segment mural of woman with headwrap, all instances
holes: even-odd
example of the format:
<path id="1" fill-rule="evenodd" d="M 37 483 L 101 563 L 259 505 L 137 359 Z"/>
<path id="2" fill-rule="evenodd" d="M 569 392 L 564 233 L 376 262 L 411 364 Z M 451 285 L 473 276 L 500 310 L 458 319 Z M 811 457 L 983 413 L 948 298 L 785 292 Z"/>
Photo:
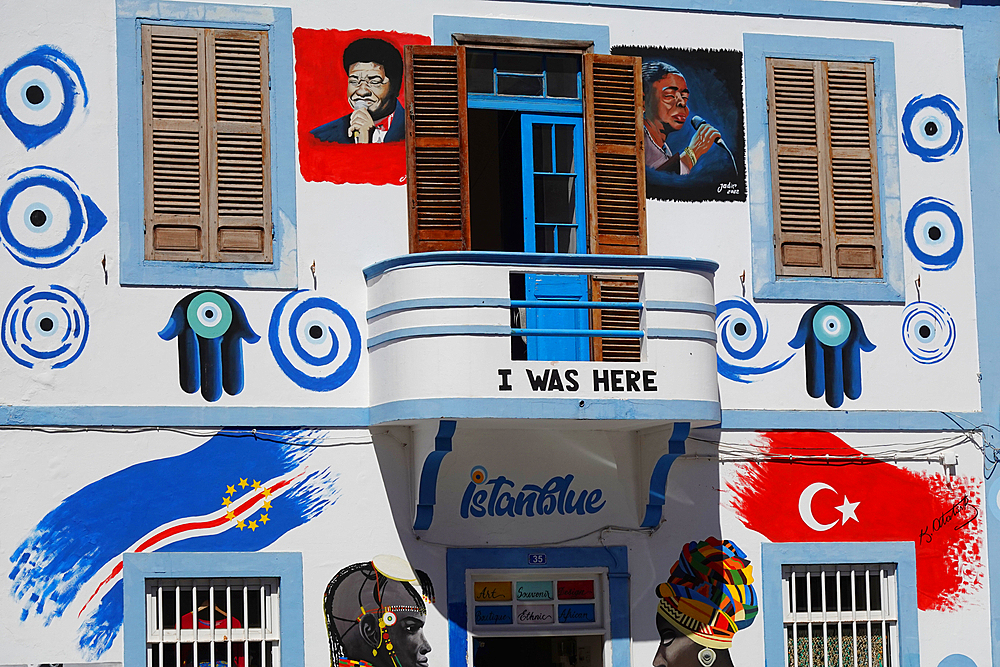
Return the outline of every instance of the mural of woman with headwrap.
<path id="1" fill-rule="evenodd" d="M 744 553 L 731 541 L 708 537 L 705 541 L 689 543 L 685 545 L 666 582 L 659 584 L 656 589 L 659 600 L 656 621 L 660 644 L 652 663 L 654 667 L 733 667 L 729 651 L 735 633 L 751 624 L 758 611 L 756 592 L 753 587 L 752 566 Z"/>
<path id="2" fill-rule="evenodd" d="M 403 559 L 393 556 L 381 555 L 368 562 L 357 563 L 344 568 L 329 582 L 324 597 L 324 607 L 329 635 L 332 667 L 427 667 L 431 648 L 423 633 L 427 610 L 426 602 L 434 603 L 433 585 L 426 574 L 413 568 Z M 417 582 L 421 593 L 410 582 Z"/>

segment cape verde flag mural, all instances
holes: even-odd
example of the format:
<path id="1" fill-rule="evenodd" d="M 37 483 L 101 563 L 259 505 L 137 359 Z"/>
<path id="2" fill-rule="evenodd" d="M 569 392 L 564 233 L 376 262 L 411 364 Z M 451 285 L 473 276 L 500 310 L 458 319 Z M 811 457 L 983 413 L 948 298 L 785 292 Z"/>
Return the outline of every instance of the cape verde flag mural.
<path id="1" fill-rule="evenodd" d="M 69 496 L 43 518 L 11 555 L 11 594 L 23 604 L 21 622 L 36 614 L 48 625 L 54 618 L 71 614 L 80 620 L 78 643 L 85 658 L 96 659 L 109 648 L 122 627 L 123 614 L 122 553 L 128 552 L 175 551 L 259 551 L 289 531 L 315 518 L 338 499 L 337 476 L 327 468 L 312 469 L 307 463 L 323 435 L 315 431 L 261 431 L 233 434 L 221 431 L 193 450 L 178 456 L 138 463 L 96 481 Z"/>

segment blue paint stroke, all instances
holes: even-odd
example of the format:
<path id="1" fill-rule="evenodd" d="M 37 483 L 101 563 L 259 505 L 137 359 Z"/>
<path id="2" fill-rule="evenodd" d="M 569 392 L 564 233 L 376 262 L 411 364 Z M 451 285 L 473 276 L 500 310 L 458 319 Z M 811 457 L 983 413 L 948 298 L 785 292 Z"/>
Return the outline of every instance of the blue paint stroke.
<path id="1" fill-rule="evenodd" d="M 436 486 L 441 463 L 446 455 L 452 451 L 452 439 L 456 430 L 457 422 L 452 420 L 440 420 L 439 429 L 435 439 L 435 450 L 429 454 L 423 463 L 419 484 L 418 505 L 413 530 L 428 530 L 433 520 L 434 506 L 436 502 Z"/>
<path id="2" fill-rule="evenodd" d="M 270 321 L 268 335 L 270 349 L 279 367 L 298 386 L 316 392 L 332 391 L 346 383 L 355 373 L 359 365 L 362 345 L 360 332 L 356 321 L 346 309 L 330 298 L 313 295 L 307 290 L 300 290 L 284 297 L 274 308 Z M 339 322 L 347 331 L 349 341 L 340 341 L 333 324 Z M 350 344 L 346 356 L 339 354 L 342 343 Z"/>
<path id="3" fill-rule="evenodd" d="M 805 347 L 806 365 L 806 386 L 808 394 L 815 399 L 825 396 L 828 405 L 834 409 L 843 405 L 844 395 L 853 400 L 860 397 L 862 390 L 861 352 L 872 352 L 876 347 L 866 336 L 860 318 L 847 306 L 831 302 L 825 302 L 808 309 L 801 319 L 796 335 L 789 344 L 794 349 Z"/>
<path id="4" fill-rule="evenodd" d="M 0 198 L 0 240 L 11 255 L 21 264 L 37 268 L 48 268 L 60 265 L 76 253 L 84 242 L 96 235 L 107 224 L 107 217 L 88 196 L 81 193 L 77 184 L 66 172 L 46 166 L 36 166 L 22 169 L 7 178 L 12 182 Z M 67 220 L 57 220 L 50 207 L 43 200 L 47 195 L 65 200 L 69 212 Z M 19 197 L 27 190 L 34 192 L 36 196 Z"/>
<path id="5" fill-rule="evenodd" d="M 742 297 L 734 297 L 716 304 L 716 323 L 718 340 L 722 343 L 723 350 L 718 354 L 718 373 L 726 378 L 741 383 L 752 383 L 755 377 L 779 369 L 788 363 L 794 355 L 790 355 L 784 360 L 778 360 L 762 366 L 753 366 L 737 362 L 746 362 L 754 358 L 762 349 L 767 339 L 768 327 L 752 303 Z M 723 351 L 734 361 L 723 359 Z"/>
<path id="6" fill-rule="evenodd" d="M 669 472 L 675 460 L 685 453 L 685 442 L 690 432 L 690 422 L 675 422 L 669 441 L 668 452 L 658 459 L 651 474 L 649 489 L 649 498 L 641 527 L 646 528 L 655 528 L 662 519 L 662 508 L 665 503 L 667 483 Z"/>
<path id="7" fill-rule="evenodd" d="M 908 213 L 904 226 L 904 237 L 908 247 L 924 269 L 931 271 L 942 271 L 952 268 L 956 263 L 962 251 L 964 243 L 963 226 L 959 216 L 949 201 L 932 197 L 925 197 L 914 204 Z"/>
<path id="8" fill-rule="evenodd" d="M 904 344 L 914 359 L 920 364 L 935 364 L 945 359 L 952 351 L 956 338 L 956 326 L 954 320 L 945 308 L 930 302 L 918 301 L 910 304 L 903 310 L 902 335 Z"/>
<path id="9" fill-rule="evenodd" d="M 940 162 L 960 149 L 964 135 L 963 125 L 957 115 L 959 108 L 949 97 L 939 94 L 927 98 L 917 95 L 907 103 L 902 116 L 903 129 L 902 133 L 903 143 L 907 151 L 919 157 L 925 162 Z"/>
<path id="10" fill-rule="evenodd" d="M 43 45 L 26 54 L 4 69 L 0 76 L 0 116 L 18 140 L 28 149 L 35 148 L 57 135 L 65 129 L 76 106 L 76 98 L 82 91 L 84 108 L 89 102 L 89 96 L 81 70 L 72 58 L 54 46 Z M 38 67 L 49 71 L 55 76 L 61 89 L 61 101 L 49 88 L 45 82 L 38 79 L 27 79 L 23 73 L 26 68 Z M 57 115 L 46 121 L 41 112 L 53 103 L 60 103 L 61 107 Z M 41 97 L 36 101 L 28 90 L 32 90 Z M 16 100 L 14 106 L 9 105 L 11 97 Z M 9 91 L 12 86 L 21 90 Z"/>
<path id="11" fill-rule="evenodd" d="M 224 391 L 231 396 L 238 395 L 244 387 L 244 377 L 242 343 L 254 344 L 261 338 L 253 331 L 240 304 L 226 294 L 206 290 L 187 295 L 176 304 L 166 325 L 158 334 L 165 342 L 176 338 L 178 342 L 179 380 L 182 390 L 188 393 L 194 393 L 200 389 L 204 399 L 211 402 L 219 401 Z M 188 308 L 192 301 L 199 297 L 216 300 L 221 311 L 228 307 L 233 315 L 226 328 L 212 337 L 197 334 L 198 321 Z"/>
<path id="12" fill-rule="evenodd" d="M 83 351 L 89 337 L 89 315 L 80 298 L 70 290 L 57 284 L 46 287 L 28 286 L 16 293 L 5 309 L 0 327 L 0 341 L 8 355 L 20 365 L 30 369 L 38 366 L 55 369 L 61 369 L 74 362 Z"/>
<path id="13" fill-rule="evenodd" d="M 259 431 L 254 435 L 226 435 L 221 432 L 186 454 L 135 464 L 94 482 L 63 500 L 58 506 L 47 514 L 11 555 L 11 595 L 23 605 L 21 621 L 38 614 L 47 625 L 73 605 L 72 614 L 86 602 L 80 592 L 102 568 L 154 529 L 179 518 L 203 516 L 219 510 L 228 485 L 238 486 L 240 479 L 263 482 L 287 474 L 308 462 L 322 436 L 310 431 Z M 316 517 L 338 500 L 337 477 L 327 469 L 318 469 L 299 477 L 285 493 L 272 497 L 268 522 L 254 531 L 238 529 L 236 524 L 222 533 L 185 539 L 165 546 L 163 551 L 260 551 L 284 534 Z M 93 614 L 81 620 L 79 639 L 80 652 L 89 659 L 99 658 L 112 644 L 122 625 L 122 588 L 120 580 L 104 595 Z"/>

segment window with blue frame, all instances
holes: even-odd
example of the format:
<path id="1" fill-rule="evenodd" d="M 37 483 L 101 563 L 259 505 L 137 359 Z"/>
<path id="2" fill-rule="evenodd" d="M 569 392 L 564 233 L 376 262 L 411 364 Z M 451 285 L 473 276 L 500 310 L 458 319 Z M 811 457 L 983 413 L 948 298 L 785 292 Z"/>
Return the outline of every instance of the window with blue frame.
<path id="1" fill-rule="evenodd" d="M 893 44 L 882 42 L 745 34 L 744 41 L 747 87 L 748 131 L 750 144 L 765 147 L 761 160 L 751 161 L 750 211 L 752 232 L 754 297 L 760 299 L 902 302 L 902 249 L 897 229 L 901 226 L 896 125 Z"/>
<path id="2" fill-rule="evenodd" d="M 193 3 L 119 1 L 117 23 L 118 45 L 121 242 L 121 280 L 123 284 L 237 287 L 295 287 L 295 198 L 291 26 L 290 9 L 226 6 L 224 12 L 209 12 L 209 5 Z"/>

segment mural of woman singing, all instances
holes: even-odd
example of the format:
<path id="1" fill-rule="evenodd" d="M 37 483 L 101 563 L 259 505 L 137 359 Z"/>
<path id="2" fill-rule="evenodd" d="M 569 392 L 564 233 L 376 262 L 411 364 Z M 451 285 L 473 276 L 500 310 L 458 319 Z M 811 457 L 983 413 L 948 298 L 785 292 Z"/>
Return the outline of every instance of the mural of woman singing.
<path id="1" fill-rule="evenodd" d="M 758 609 L 756 593 L 753 587 L 752 566 L 744 553 L 731 541 L 708 537 L 705 541 L 689 543 L 685 545 L 666 582 L 659 584 L 656 589 L 659 600 L 656 621 L 661 643 L 651 664 L 655 667 L 734 667 L 729 650 L 736 632 L 749 626 L 757 615 Z"/>
<path id="2" fill-rule="evenodd" d="M 419 570 L 413 570 L 406 561 L 398 557 L 381 555 L 368 562 L 356 563 L 344 568 L 329 582 L 324 597 L 324 607 L 329 635 L 332 667 L 427 667 L 431 648 L 423 632 L 427 611 L 426 602 L 434 603 L 433 585 L 427 575 Z M 410 582 L 416 582 L 420 589 L 420 593 Z"/>

